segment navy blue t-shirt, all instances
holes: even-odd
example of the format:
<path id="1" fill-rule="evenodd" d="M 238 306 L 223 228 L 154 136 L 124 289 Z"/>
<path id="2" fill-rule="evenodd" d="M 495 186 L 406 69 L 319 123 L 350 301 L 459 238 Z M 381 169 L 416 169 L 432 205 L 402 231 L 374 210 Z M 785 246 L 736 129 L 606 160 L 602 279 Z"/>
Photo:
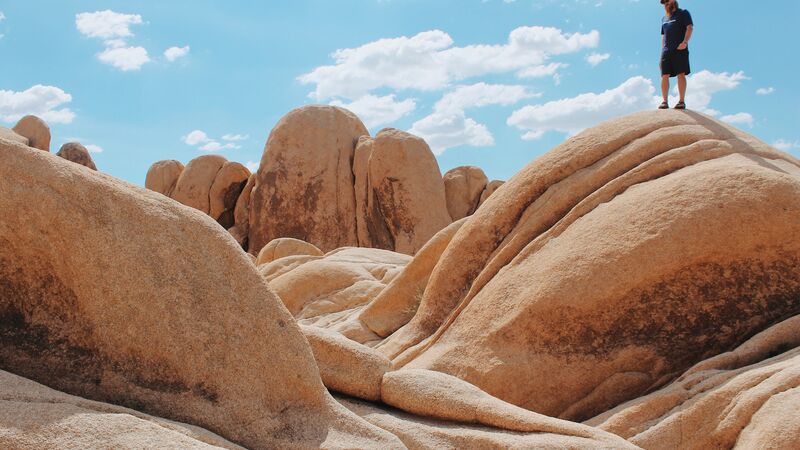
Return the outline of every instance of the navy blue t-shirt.
<path id="1" fill-rule="evenodd" d="M 662 19 L 662 25 L 661 34 L 665 35 L 663 51 L 671 51 L 676 50 L 680 43 L 684 40 L 688 25 L 693 25 L 692 19 L 690 14 L 687 10 L 677 9 L 669 18 L 665 16 Z"/>

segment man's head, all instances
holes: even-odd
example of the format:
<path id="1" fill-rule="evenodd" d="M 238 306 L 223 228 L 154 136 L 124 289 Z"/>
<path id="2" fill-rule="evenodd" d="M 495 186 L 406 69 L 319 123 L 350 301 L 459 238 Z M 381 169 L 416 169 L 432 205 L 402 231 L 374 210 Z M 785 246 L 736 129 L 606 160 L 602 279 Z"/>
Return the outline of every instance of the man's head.
<path id="1" fill-rule="evenodd" d="M 665 9 L 668 14 L 672 14 L 674 12 L 678 9 L 678 1 L 676 0 L 660 0 L 661 4 L 664 5 Z"/>

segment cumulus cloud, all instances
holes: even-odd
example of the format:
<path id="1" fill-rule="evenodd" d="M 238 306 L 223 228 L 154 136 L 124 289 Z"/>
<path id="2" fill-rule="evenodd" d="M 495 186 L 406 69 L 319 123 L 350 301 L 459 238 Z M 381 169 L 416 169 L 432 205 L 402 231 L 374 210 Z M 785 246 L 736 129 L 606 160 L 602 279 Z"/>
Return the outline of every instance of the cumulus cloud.
<path id="1" fill-rule="evenodd" d="M 251 173 L 255 173 L 258 169 L 261 163 L 252 161 L 247 161 L 245 165 Z"/>
<path id="2" fill-rule="evenodd" d="M 471 85 L 463 85 L 446 94 L 435 104 L 433 113 L 415 122 L 409 132 L 424 138 L 435 154 L 440 154 L 449 148 L 465 145 L 476 146 L 490 146 L 494 144 L 494 138 L 486 125 L 478 123 L 473 119 L 466 116 L 465 110 L 491 105 L 500 105 L 507 106 L 518 102 L 523 99 L 540 95 L 529 91 L 526 87 L 518 85 L 489 84 L 481 82 Z"/>
<path id="3" fill-rule="evenodd" d="M 193 130 L 181 139 L 188 145 L 193 146 L 203 143 L 207 142 L 210 140 L 205 132 L 198 130 Z"/>
<path id="4" fill-rule="evenodd" d="M 181 47 L 173 46 L 164 51 L 164 56 L 168 61 L 173 62 L 177 59 L 184 57 L 189 53 L 191 47 L 187 46 Z"/>
<path id="5" fill-rule="evenodd" d="M 235 134 L 226 134 L 222 136 L 222 139 L 228 141 L 240 141 L 245 140 L 249 138 L 249 135 Z"/>
<path id="6" fill-rule="evenodd" d="M 592 53 L 585 58 L 590 65 L 594 67 L 598 65 L 602 62 L 610 58 L 610 54 L 606 53 L 602 54 Z"/>
<path id="7" fill-rule="evenodd" d="M 511 31 L 506 44 L 496 45 L 481 44 L 458 47 L 447 33 L 440 30 L 425 31 L 410 37 L 380 39 L 355 48 L 339 49 L 332 54 L 335 64 L 318 67 L 298 78 L 301 83 L 315 85 L 315 89 L 310 95 L 318 100 L 333 98 L 358 99 L 379 88 L 388 88 L 397 90 L 410 89 L 425 91 L 444 89 L 457 81 L 482 75 L 515 72 L 520 76 L 530 76 L 535 67 L 545 65 L 551 56 L 576 52 L 582 49 L 596 47 L 599 43 L 599 32 L 595 30 L 585 33 L 564 33 L 558 28 L 534 26 L 517 28 Z"/>
<path id="8" fill-rule="evenodd" d="M 72 96 L 58 87 L 41 85 L 35 85 L 23 91 L 0 90 L 0 118 L 5 122 L 16 122 L 25 115 L 32 114 L 37 116 L 50 123 L 71 123 L 76 114 L 68 108 L 61 106 L 72 101 Z"/>
<path id="9" fill-rule="evenodd" d="M 412 99 L 406 99 L 401 101 L 397 101 L 394 94 L 383 96 L 365 95 L 350 103 L 346 103 L 339 100 L 334 100 L 330 102 L 331 105 L 345 108 L 351 111 L 364 121 L 365 125 L 370 128 L 390 123 L 397 120 L 413 111 L 416 107 L 416 102 Z"/>
<path id="10" fill-rule="evenodd" d="M 775 92 L 775 88 L 773 87 L 768 87 L 764 88 L 760 88 L 756 90 L 756 94 L 761 95 L 767 95 L 771 94 Z"/>
<path id="11" fill-rule="evenodd" d="M 140 70 L 143 65 L 151 60 L 145 48 L 137 46 L 138 47 L 108 47 L 103 51 L 97 54 L 98 59 L 103 62 L 123 71 L 133 71 Z"/>
<path id="12" fill-rule="evenodd" d="M 88 144 L 84 146 L 89 152 L 94 153 L 101 153 L 105 150 L 104 149 L 98 145 L 94 144 Z"/>
<path id="13" fill-rule="evenodd" d="M 752 115 L 748 113 L 744 112 L 734 114 L 721 116 L 720 120 L 733 124 L 740 125 L 747 125 L 752 128 L 754 120 Z"/>
<path id="14" fill-rule="evenodd" d="M 742 71 L 731 73 L 726 72 L 716 73 L 706 70 L 688 76 L 688 80 L 689 89 L 687 90 L 686 99 L 687 104 L 690 108 L 710 115 L 717 116 L 720 112 L 709 107 L 713 95 L 719 92 L 734 89 L 738 87 L 742 81 L 749 79 Z M 670 104 L 674 104 L 679 100 L 677 86 L 675 86 L 670 97 Z"/>
<path id="15" fill-rule="evenodd" d="M 212 139 L 202 130 L 196 129 L 181 138 L 183 142 L 188 145 L 196 147 L 200 150 L 210 152 L 216 152 L 229 149 L 239 149 L 241 146 L 232 142 L 225 143 L 221 143 L 216 139 Z M 233 141 L 246 139 L 248 136 L 229 134 L 223 136 L 223 140 Z"/>
<path id="16" fill-rule="evenodd" d="M 80 13 L 76 15 L 76 26 L 79 32 L 90 38 L 98 38 L 106 40 L 129 37 L 133 35 L 130 29 L 130 25 L 135 25 L 143 23 L 141 15 L 135 14 L 125 14 L 119 13 L 109 10 L 103 11 Z"/>
<path id="17" fill-rule="evenodd" d="M 535 105 L 525 106 L 513 112 L 506 122 L 524 131 L 523 139 L 532 140 L 540 138 L 547 132 L 552 130 L 569 134 L 574 134 L 584 129 L 611 118 L 654 107 L 656 103 L 653 96 L 655 89 L 650 81 L 640 75 L 627 80 L 619 86 L 600 93 L 585 93 L 577 96 Z"/>

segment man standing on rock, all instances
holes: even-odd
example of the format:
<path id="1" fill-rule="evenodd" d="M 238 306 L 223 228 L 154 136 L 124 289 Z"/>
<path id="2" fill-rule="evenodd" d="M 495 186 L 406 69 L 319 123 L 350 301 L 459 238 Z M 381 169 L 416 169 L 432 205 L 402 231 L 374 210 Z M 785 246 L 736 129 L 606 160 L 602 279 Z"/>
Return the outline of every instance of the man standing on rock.
<path id="1" fill-rule="evenodd" d="M 668 96 L 670 85 L 670 77 L 678 77 L 679 102 L 675 105 L 675 109 L 685 109 L 685 96 L 687 84 L 686 77 L 690 72 L 688 44 L 693 32 L 693 22 L 690 14 L 687 10 L 679 9 L 677 0 L 659 0 L 664 6 L 666 14 L 662 19 L 662 52 L 660 64 L 662 78 L 661 83 L 663 102 L 658 109 L 669 109 Z"/>

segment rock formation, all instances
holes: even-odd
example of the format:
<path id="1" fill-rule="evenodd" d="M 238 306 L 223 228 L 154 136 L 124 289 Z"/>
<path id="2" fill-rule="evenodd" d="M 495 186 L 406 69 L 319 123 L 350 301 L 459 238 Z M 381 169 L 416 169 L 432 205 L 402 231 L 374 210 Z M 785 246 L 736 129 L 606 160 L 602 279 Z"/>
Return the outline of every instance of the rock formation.
<path id="1" fill-rule="evenodd" d="M 162 194 L 168 197 L 171 197 L 180 175 L 184 169 L 184 165 L 176 160 L 163 160 L 155 163 L 150 167 L 147 173 L 145 183 L 146 188 Z"/>
<path id="2" fill-rule="evenodd" d="M 194 208 L 210 216 L 226 229 L 232 228 L 235 223 L 235 208 L 251 174 L 247 168 L 238 162 L 231 162 L 220 155 L 204 155 L 191 160 L 185 167 L 177 160 L 165 160 L 154 163 L 148 170 L 145 187 L 171 198 L 183 204 Z M 237 239 L 238 243 L 243 244 L 242 239 Z"/>
<path id="3" fill-rule="evenodd" d="M 498 180 L 493 180 L 488 183 L 483 191 L 480 196 L 478 207 L 480 207 L 498 188 L 504 184 L 504 181 Z"/>
<path id="4" fill-rule="evenodd" d="M 443 177 L 445 188 L 447 203 L 447 208 L 452 220 L 458 220 L 474 213 L 478 206 L 484 191 L 487 186 L 488 180 L 483 171 L 479 167 L 473 166 L 460 166 L 446 172 Z"/>
<path id="5" fill-rule="evenodd" d="M 287 256 L 303 255 L 316 256 L 323 256 L 322 251 L 312 244 L 293 238 L 279 238 L 271 241 L 261 249 L 257 257 L 256 264 L 262 265 Z"/>
<path id="6" fill-rule="evenodd" d="M 57 156 L 86 167 L 93 170 L 97 170 L 97 168 L 88 149 L 78 142 L 70 142 L 63 145 L 58 151 Z"/>
<path id="7" fill-rule="evenodd" d="M 452 222 L 447 210 L 444 185 L 436 159 L 426 143 L 420 138 L 399 130 L 384 129 L 370 142 L 361 141 L 361 145 L 370 147 L 368 169 L 366 205 L 357 205 L 357 211 L 366 211 L 365 221 L 373 247 L 389 249 L 399 252 L 413 255 L 436 233 Z"/>
<path id="8" fill-rule="evenodd" d="M 359 137 L 369 133 L 358 118 L 348 111 L 338 107 L 312 105 L 293 110 L 283 117 L 269 135 L 250 196 L 249 251 L 255 255 L 272 239 L 283 237 L 297 238 L 312 243 L 326 252 L 339 247 L 357 245 L 352 164 L 355 145 Z"/>
<path id="9" fill-rule="evenodd" d="M 28 139 L 28 146 L 49 152 L 50 148 L 51 135 L 49 127 L 45 121 L 36 116 L 28 115 L 20 119 L 12 130 L 19 135 L 23 136 Z"/>

